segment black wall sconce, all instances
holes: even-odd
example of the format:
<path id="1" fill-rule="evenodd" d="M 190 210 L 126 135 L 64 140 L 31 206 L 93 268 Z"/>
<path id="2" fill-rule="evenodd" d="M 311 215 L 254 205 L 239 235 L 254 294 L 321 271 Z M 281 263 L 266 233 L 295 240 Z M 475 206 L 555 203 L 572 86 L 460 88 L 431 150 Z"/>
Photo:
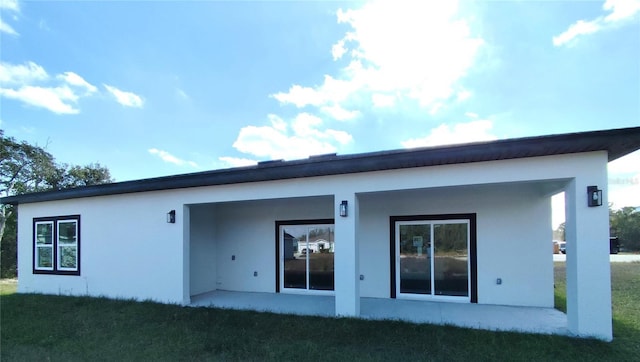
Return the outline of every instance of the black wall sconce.
<path id="1" fill-rule="evenodd" d="M 347 217 L 348 215 L 348 202 L 345 200 L 343 200 L 340 205 L 339 210 L 340 216 L 343 217 Z"/>
<path id="2" fill-rule="evenodd" d="M 596 186 L 588 186 L 587 188 L 588 200 L 588 205 L 589 207 L 593 207 L 602 206 L 602 190 L 598 189 L 598 187 Z"/>
<path id="3" fill-rule="evenodd" d="M 175 210 L 171 210 L 171 211 L 167 213 L 167 223 L 175 223 L 176 218 L 176 214 Z"/>

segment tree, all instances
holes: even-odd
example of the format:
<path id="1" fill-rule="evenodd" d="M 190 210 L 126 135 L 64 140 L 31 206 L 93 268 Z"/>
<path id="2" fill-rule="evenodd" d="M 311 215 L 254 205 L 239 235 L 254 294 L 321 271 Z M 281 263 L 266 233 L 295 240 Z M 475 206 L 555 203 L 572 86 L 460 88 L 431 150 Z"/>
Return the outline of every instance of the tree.
<path id="1" fill-rule="evenodd" d="M 71 166 L 67 164 L 63 164 L 56 166 L 56 168 L 49 176 L 46 183 L 53 189 L 63 189 L 87 186 L 113 182 L 111 178 L 109 170 L 98 163 L 94 163 L 84 166 Z"/>
<path id="2" fill-rule="evenodd" d="M 4 236 L 1 241 L 0 248 L 0 278 L 9 278 L 17 276 L 17 213 L 11 212 L 8 217 L 6 223 L 6 227 Z"/>
<path id="3" fill-rule="evenodd" d="M 0 129 L 0 195 L 7 196 L 35 192 L 101 184 L 113 182 L 108 169 L 97 163 L 84 166 L 72 166 L 65 164 L 56 164 L 54 157 L 42 147 L 31 145 L 24 141 L 20 142 L 11 137 L 4 137 L 4 131 Z M 10 276 L 12 269 L 15 276 L 16 243 L 17 239 L 16 230 L 16 209 L 11 205 L 0 205 L 0 236 L 1 244 L 0 248 L 1 256 L 2 277 Z"/>
<path id="4" fill-rule="evenodd" d="M 565 221 L 558 226 L 558 228 L 553 231 L 553 236 L 554 240 L 559 240 L 563 241 L 566 240 L 565 227 Z"/>
<path id="5" fill-rule="evenodd" d="M 635 207 L 625 207 L 615 211 L 610 208 L 609 210 L 610 214 L 610 236 L 617 236 L 621 244 L 625 249 L 637 251 L 640 250 L 640 211 L 639 213 Z"/>
<path id="6" fill-rule="evenodd" d="M 41 147 L 31 145 L 25 142 L 18 142 L 10 137 L 4 137 L 4 132 L 0 129 L 0 195 L 5 196 L 48 190 L 50 186 L 47 181 L 57 172 L 53 157 Z M 0 240 L 4 234 L 7 219 L 13 211 L 13 207 L 9 205 L 3 205 L 0 209 Z"/>

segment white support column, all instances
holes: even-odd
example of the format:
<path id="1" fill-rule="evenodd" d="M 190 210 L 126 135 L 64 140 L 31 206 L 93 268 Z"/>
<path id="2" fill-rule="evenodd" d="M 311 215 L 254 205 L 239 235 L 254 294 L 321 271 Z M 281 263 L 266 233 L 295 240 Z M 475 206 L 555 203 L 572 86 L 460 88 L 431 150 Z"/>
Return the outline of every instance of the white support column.
<path id="1" fill-rule="evenodd" d="M 188 205 L 184 205 L 182 211 L 180 222 L 182 223 L 183 230 L 182 237 L 183 253 L 182 264 L 183 268 L 182 269 L 183 276 L 182 285 L 182 305 L 188 305 L 191 303 L 190 294 L 190 252 L 191 222 L 190 209 Z"/>
<path id="2" fill-rule="evenodd" d="M 569 331 L 579 336 L 588 337 L 593 337 L 607 341 L 612 341 L 611 285 L 609 247 L 609 220 L 607 198 L 606 167 L 603 172 L 598 173 L 592 178 L 579 177 L 572 180 L 568 185 L 565 191 L 566 219 L 565 229 L 566 233 L 566 240 L 567 314 Z M 587 190 L 588 185 L 596 185 L 603 190 L 603 205 L 598 207 L 588 207 Z"/>
<path id="3" fill-rule="evenodd" d="M 335 286 L 335 309 L 336 316 L 359 316 L 360 312 L 360 292 L 359 269 L 358 236 L 358 215 L 359 209 L 357 197 L 354 193 L 340 193 L 335 195 L 334 201 L 335 207 L 335 252 L 334 256 Z M 348 215 L 345 217 L 340 216 L 340 205 L 343 200 L 348 202 Z"/>

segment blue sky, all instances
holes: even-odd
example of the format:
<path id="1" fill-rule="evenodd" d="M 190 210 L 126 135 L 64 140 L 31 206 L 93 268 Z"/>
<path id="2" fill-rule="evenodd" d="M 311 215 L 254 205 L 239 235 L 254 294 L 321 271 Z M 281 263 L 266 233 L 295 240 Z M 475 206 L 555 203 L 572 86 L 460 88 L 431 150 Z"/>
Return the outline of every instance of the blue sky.
<path id="1" fill-rule="evenodd" d="M 209 2 L 205 1 L 59 2 L 0 0 L 0 126 L 7 135 L 46 147 L 59 161 L 74 164 L 98 162 L 108 167 L 118 181 L 239 166 L 270 159 L 292 159 L 333 152 L 344 154 L 400 148 L 636 126 L 640 125 L 640 0 L 534 2 L 530 1 L 482 2 Z M 610 199 L 617 206 L 640 205 L 640 152 L 610 164 Z"/>

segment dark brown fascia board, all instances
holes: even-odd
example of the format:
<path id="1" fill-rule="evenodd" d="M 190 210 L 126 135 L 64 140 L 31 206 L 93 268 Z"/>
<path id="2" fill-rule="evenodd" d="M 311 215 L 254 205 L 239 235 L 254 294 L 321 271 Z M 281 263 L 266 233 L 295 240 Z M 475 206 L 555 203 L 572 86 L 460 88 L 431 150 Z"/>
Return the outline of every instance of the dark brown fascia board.
<path id="1" fill-rule="evenodd" d="M 61 190 L 18 195 L 1 198 L 0 202 L 4 204 L 17 204 L 132 193 L 209 186 L 289 179 L 420 167 L 522 158 L 607 150 L 609 162 L 640 148 L 640 127 L 619 129 L 510 139 L 455 145 L 386 151 L 338 156 L 334 154 L 323 155 L 300 160 L 264 162 L 251 166 L 161 177 Z"/>

